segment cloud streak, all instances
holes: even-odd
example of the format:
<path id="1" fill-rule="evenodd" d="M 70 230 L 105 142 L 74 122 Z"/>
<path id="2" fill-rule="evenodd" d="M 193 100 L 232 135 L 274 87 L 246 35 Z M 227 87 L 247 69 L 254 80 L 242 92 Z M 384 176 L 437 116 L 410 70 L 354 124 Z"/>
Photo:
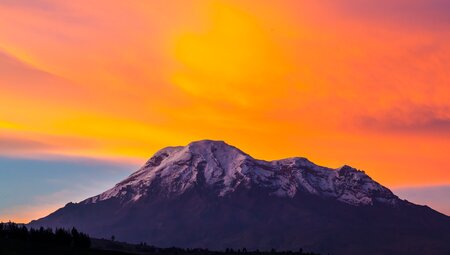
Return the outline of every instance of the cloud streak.
<path id="1" fill-rule="evenodd" d="M 387 112 L 382 113 L 378 116 L 367 116 L 361 118 L 361 123 L 363 127 L 375 130 L 380 130 L 399 133 L 422 133 L 439 136 L 450 133 L 450 107 L 438 107 L 419 105 L 404 104 L 399 107 L 391 109 Z"/>
<path id="2" fill-rule="evenodd" d="M 340 2 L 330 1 L 325 1 L 329 4 L 348 15 L 362 20 L 371 21 L 375 23 L 392 23 L 403 28 L 410 29 L 417 28 L 431 30 L 446 28 L 450 23 L 450 18 L 448 14 L 450 11 L 450 5 L 448 1 L 444 0 L 406 0 L 388 1 L 390 0 L 372 1 L 345 0 Z"/>

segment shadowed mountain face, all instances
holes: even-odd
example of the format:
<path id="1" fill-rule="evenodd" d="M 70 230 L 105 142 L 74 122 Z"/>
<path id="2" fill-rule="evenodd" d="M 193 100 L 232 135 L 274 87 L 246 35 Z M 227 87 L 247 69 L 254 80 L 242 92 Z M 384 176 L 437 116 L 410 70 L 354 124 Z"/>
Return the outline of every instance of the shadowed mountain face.
<path id="1" fill-rule="evenodd" d="M 318 166 L 304 158 L 294 158 L 272 161 L 256 160 L 238 149 L 223 142 L 205 140 L 192 143 L 184 147 L 170 147 L 160 150 L 140 169 L 108 191 L 76 204 L 70 203 L 46 217 L 30 223 L 32 227 L 46 226 L 53 227 L 75 227 L 96 237 L 109 237 L 114 234 L 117 239 L 130 242 L 145 242 L 158 246 L 198 247 L 211 249 L 240 248 L 267 250 L 271 248 L 297 250 L 301 248 L 326 254 L 450 254 L 450 218 L 427 207 L 417 205 L 401 200 L 388 189 L 375 182 L 363 172 L 348 166 L 335 169 Z"/>

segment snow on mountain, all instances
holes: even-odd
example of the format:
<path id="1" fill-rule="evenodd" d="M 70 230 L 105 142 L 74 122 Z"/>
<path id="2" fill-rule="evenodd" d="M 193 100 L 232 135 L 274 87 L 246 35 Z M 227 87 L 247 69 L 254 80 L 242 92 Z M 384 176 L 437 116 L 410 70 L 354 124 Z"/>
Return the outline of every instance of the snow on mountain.
<path id="1" fill-rule="evenodd" d="M 336 169 L 327 168 L 316 165 L 305 158 L 298 157 L 272 161 L 257 160 L 240 150 L 221 141 L 204 140 L 190 143 L 186 146 L 168 147 L 159 151 L 140 169 L 111 189 L 97 196 L 87 199 L 81 203 L 95 203 L 113 198 L 119 198 L 124 204 L 140 200 L 152 192 L 159 192 L 167 196 L 177 196 L 196 186 L 205 186 L 216 192 L 218 196 L 227 196 L 240 187 L 250 188 L 257 187 L 267 190 L 271 195 L 291 198 L 302 192 L 306 192 L 315 195 L 334 199 L 352 205 L 372 205 L 375 201 L 390 204 L 397 204 L 398 198 L 391 191 L 374 181 L 362 171 L 346 166 Z"/>

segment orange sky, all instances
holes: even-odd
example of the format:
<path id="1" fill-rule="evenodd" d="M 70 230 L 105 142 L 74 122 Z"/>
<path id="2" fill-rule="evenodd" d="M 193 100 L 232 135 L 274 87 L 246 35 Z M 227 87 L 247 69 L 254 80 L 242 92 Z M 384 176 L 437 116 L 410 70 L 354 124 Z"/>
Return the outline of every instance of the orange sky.
<path id="1" fill-rule="evenodd" d="M 186 144 L 191 140 L 208 139 L 225 140 L 257 158 L 272 159 L 294 156 L 304 156 L 319 164 L 333 167 L 348 164 L 364 170 L 376 180 L 391 187 L 450 184 L 450 30 L 449 5 L 442 0 L 359 1 L 355 0 L 281 1 L 242 0 L 102 1 L 43 1 L 5 0 L 0 5 L 0 155 L 23 157 L 62 155 L 101 158 L 118 158 L 143 162 L 161 147 Z"/>

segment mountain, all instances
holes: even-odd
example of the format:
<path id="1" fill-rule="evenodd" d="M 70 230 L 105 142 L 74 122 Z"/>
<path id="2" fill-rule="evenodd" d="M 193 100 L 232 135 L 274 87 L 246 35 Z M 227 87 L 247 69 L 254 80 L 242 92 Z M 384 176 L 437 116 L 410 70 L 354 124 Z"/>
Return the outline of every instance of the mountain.
<path id="1" fill-rule="evenodd" d="M 328 254 L 450 254 L 450 218 L 425 206 L 420 206 L 400 199 L 388 189 L 373 180 L 365 173 L 349 166 L 333 169 L 316 165 L 305 158 L 298 157 L 272 161 L 257 160 L 240 150 L 221 141 L 202 140 L 185 146 L 165 148 L 159 151 L 140 169 L 108 191 L 78 203 L 70 203 L 48 216 L 30 223 L 31 227 L 74 227 L 93 236 L 110 238 L 113 234 L 118 240 L 133 242 L 143 242 L 162 247 L 175 246 L 187 248 L 199 247 L 212 249 L 241 248 L 267 250 L 271 249 L 308 250 Z"/>

